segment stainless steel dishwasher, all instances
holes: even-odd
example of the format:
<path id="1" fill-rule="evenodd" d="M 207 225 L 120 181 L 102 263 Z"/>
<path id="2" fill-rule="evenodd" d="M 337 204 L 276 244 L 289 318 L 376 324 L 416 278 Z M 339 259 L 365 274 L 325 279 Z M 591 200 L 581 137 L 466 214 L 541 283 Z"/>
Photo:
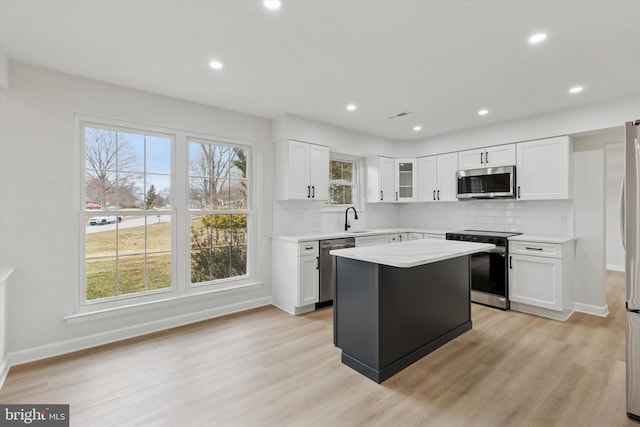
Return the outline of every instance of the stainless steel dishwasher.
<path id="1" fill-rule="evenodd" d="M 344 238 L 325 240 L 320 240 L 319 279 L 319 305 L 326 304 L 332 301 L 334 296 L 335 264 L 335 257 L 329 254 L 330 251 L 336 249 L 350 248 L 355 246 L 355 238 L 351 237 L 352 238 Z"/>

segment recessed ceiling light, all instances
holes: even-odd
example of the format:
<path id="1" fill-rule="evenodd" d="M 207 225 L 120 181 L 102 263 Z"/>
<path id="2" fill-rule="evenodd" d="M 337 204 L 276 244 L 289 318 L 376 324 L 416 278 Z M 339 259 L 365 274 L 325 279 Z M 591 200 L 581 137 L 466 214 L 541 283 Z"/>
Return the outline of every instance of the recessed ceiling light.
<path id="1" fill-rule="evenodd" d="M 281 6 L 281 1 L 279 0 L 265 0 L 263 3 L 266 8 L 270 10 L 276 10 L 280 8 Z"/>
<path id="2" fill-rule="evenodd" d="M 422 127 L 418 125 L 417 125 L 413 127 L 413 130 L 417 132 L 418 131 L 422 130 Z"/>
<path id="3" fill-rule="evenodd" d="M 223 68 L 223 64 L 219 61 L 215 60 L 211 60 L 209 64 L 210 67 L 216 70 L 219 70 Z"/>
<path id="4" fill-rule="evenodd" d="M 529 43 L 531 44 L 535 44 L 539 43 L 543 41 L 547 38 L 547 34 L 545 33 L 539 33 L 534 35 L 529 38 Z"/>
<path id="5" fill-rule="evenodd" d="M 481 116 L 487 115 L 489 111 L 486 109 L 482 109 L 480 110 L 479 110 L 477 114 Z"/>
<path id="6" fill-rule="evenodd" d="M 349 111 L 355 111 L 357 107 L 356 106 L 355 104 L 351 104 L 347 105 L 346 109 Z"/>
<path id="7" fill-rule="evenodd" d="M 584 90 L 582 86 L 574 86 L 576 87 L 572 87 L 569 91 L 569 93 L 574 94 L 578 93 Z"/>

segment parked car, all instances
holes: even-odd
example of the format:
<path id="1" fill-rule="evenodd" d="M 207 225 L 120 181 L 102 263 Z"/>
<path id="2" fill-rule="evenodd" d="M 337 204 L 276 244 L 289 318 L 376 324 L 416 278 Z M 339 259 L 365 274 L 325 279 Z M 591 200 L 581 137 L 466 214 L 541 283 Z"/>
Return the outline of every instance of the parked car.
<path id="1" fill-rule="evenodd" d="M 105 225 L 105 224 L 118 222 L 119 224 L 122 220 L 122 216 L 111 215 L 107 215 L 105 216 L 101 216 L 91 217 L 89 220 L 90 225 Z"/>
<path id="2" fill-rule="evenodd" d="M 98 204 L 93 202 L 86 202 L 85 207 L 85 209 L 90 210 L 95 210 L 102 209 L 101 205 Z"/>

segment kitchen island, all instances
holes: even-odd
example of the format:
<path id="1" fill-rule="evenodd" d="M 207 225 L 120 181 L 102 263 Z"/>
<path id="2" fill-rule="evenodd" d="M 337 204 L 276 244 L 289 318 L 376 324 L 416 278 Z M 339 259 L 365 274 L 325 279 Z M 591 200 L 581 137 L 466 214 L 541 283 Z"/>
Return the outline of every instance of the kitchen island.
<path id="1" fill-rule="evenodd" d="M 342 350 L 342 362 L 376 382 L 380 383 L 471 328 L 469 254 L 493 249 L 493 244 L 435 240 L 417 240 L 398 243 L 335 250 L 330 253 L 337 256 L 334 302 L 334 344 Z"/>

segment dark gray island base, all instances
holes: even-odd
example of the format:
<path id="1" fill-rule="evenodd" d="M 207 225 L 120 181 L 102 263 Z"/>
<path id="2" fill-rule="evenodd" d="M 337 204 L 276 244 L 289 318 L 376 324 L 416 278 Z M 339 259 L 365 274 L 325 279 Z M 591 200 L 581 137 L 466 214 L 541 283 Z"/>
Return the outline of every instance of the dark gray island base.
<path id="1" fill-rule="evenodd" d="M 470 308 L 470 280 L 469 255 L 453 258 L 408 268 L 402 268 L 336 256 L 336 286 L 334 300 L 334 342 L 342 351 L 342 362 L 375 382 L 380 383 L 468 330 L 472 328 Z"/>

